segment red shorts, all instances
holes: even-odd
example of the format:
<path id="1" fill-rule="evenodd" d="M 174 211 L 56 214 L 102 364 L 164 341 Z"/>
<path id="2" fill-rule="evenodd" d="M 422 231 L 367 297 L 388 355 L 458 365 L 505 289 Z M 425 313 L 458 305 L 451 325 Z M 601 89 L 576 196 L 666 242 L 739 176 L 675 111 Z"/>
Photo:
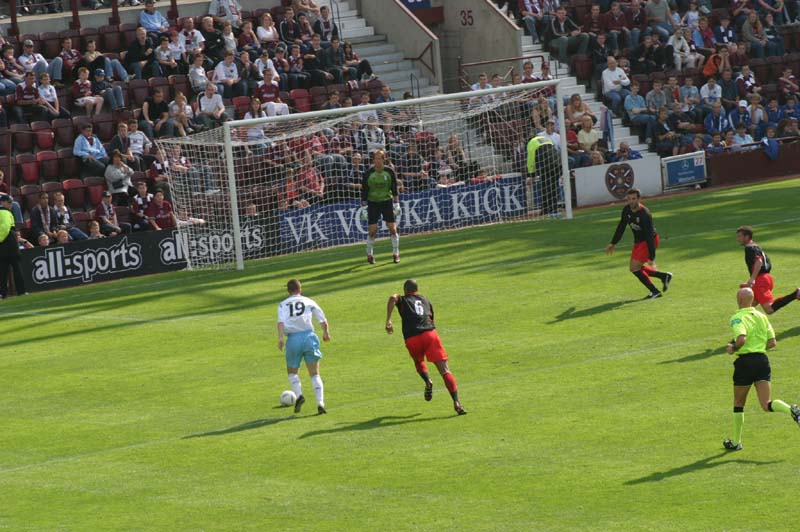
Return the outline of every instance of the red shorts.
<path id="1" fill-rule="evenodd" d="M 755 280 L 754 286 L 752 287 L 754 294 L 754 298 L 758 304 L 762 305 L 766 303 L 771 303 L 775 300 L 772 293 L 773 283 L 773 277 L 769 274 L 759 274 Z"/>
<path id="2" fill-rule="evenodd" d="M 631 259 L 642 263 L 646 263 L 651 261 L 651 257 L 649 255 L 649 250 L 646 242 L 642 241 L 644 242 L 635 243 L 632 250 L 631 255 Z M 657 250 L 659 243 L 659 237 L 657 234 L 654 239 L 654 245 Z"/>
<path id="3" fill-rule="evenodd" d="M 430 362 L 446 361 L 448 358 L 438 334 L 435 330 L 430 330 L 406 339 L 405 342 L 410 355 L 416 362 L 422 362 L 425 357 Z"/>

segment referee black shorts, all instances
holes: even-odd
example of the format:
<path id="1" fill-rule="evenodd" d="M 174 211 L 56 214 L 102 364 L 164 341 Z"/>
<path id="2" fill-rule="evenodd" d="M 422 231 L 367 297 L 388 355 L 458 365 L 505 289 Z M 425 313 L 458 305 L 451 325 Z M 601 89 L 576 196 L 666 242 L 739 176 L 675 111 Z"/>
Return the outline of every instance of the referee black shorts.
<path id="1" fill-rule="evenodd" d="M 758 381 L 771 381 L 771 369 L 767 355 L 762 353 L 749 353 L 738 356 L 734 363 L 734 367 L 733 382 L 735 386 L 749 386 Z"/>
<path id="2" fill-rule="evenodd" d="M 381 202 L 368 202 L 367 206 L 368 220 L 368 224 L 371 225 L 377 224 L 381 216 L 383 217 L 383 221 L 387 223 L 394 223 L 395 219 L 392 200 L 388 200 Z"/>

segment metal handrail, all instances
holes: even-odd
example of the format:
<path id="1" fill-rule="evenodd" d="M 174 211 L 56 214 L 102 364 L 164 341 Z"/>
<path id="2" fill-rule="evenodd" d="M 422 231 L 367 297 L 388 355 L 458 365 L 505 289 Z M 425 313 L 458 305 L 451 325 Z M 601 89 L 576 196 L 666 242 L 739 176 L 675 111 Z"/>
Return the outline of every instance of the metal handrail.
<path id="1" fill-rule="evenodd" d="M 469 63 L 462 63 L 459 57 L 458 76 L 459 82 L 462 88 L 469 89 L 470 86 L 468 73 L 466 71 L 467 68 L 489 64 L 493 64 L 523 61 L 540 58 L 543 62 L 547 61 L 552 63 L 545 54 L 533 54 L 516 57 L 497 59 L 473 62 Z M 558 78 L 558 63 L 555 68 L 551 68 L 551 74 L 554 80 Z M 512 66 L 506 74 L 506 76 L 515 72 L 516 67 Z"/>
<path id="2" fill-rule="evenodd" d="M 435 79 L 436 75 L 435 66 L 435 61 L 433 47 L 433 41 L 430 41 L 420 54 L 419 56 L 415 57 L 404 57 L 404 60 L 418 61 L 430 71 Z M 426 63 L 423 59 L 426 53 L 430 53 L 430 64 Z"/>
<path id="3" fill-rule="evenodd" d="M 331 4 L 331 9 L 334 20 L 339 33 L 340 42 L 344 40 L 343 34 L 344 32 L 344 28 L 341 23 L 340 11 L 339 4 L 338 0 L 330 0 Z"/>
<path id="4" fill-rule="evenodd" d="M 410 80 L 412 96 L 417 97 L 421 97 L 422 95 L 420 85 L 420 81 L 418 77 L 412 72 L 410 75 Z M 416 94 L 414 94 L 414 88 L 416 82 Z"/>

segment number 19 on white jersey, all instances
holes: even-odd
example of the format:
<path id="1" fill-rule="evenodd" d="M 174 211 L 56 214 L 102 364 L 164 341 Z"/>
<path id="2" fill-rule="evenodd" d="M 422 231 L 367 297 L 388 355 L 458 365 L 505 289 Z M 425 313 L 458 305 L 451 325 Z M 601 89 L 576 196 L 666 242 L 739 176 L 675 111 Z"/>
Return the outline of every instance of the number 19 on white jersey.
<path id="1" fill-rule="evenodd" d="M 278 322 L 283 323 L 285 332 L 289 334 L 305 331 L 313 331 L 314 327 L 312 321 L 312 315 L 320 324 L 326 321 L 325 315 L 317 303 L 311 299 L 298 294 L 290 296 L 280 303 L 278 310 Z"/>

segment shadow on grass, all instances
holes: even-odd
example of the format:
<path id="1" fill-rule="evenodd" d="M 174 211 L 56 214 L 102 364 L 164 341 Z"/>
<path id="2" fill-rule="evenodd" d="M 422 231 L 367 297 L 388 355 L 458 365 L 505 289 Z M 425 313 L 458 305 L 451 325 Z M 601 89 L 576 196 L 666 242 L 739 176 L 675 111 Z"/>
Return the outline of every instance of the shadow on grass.
<path id="1" fill-rule="evenodd" d="M 315 430 L 303 434 L 298 438 L 300 439 L 327 434 L 332 434 L 341 432 L 369 430 L 405 424 L 432 421 L 448 418 L 454 416 L 445 416 L 421 418 L 416 418 L 422 414 L 418 413 L 407 416 L 382 416 L 374 418 L 370 420 L 348 424 L 332 429 Z"/>
<path id="2" fill-rule="evenodd" d="M 576 310 L 574 306 L 567 309 L 560 314 L 556 316 L 554 320 L 550 322 L 551 324 L 560 322 L 569 319 L 586 317 L 613 310 L 628 304 L 642 300 L 636 299 L 634 300 L 626 300 L 606 303 L 592 307 L 580 310 Z"/>
<path id="3" fill-rule="evenodd" d="M 707 349 L 701 352 L 675 359 L 660 362 L 657 364 L 667 364 L 691 362 L 697 361 L 712 357 L 712 356 L 726 353 L 725 346 L 721 346 L 715 349 Z M 780 341 L 800 335 L 800 326 L 782 331 L 776 334 L 776 339 Z"/>
<path id="4" fill-rule="evenodd" d="M 655 472 L 647 476 L 625 482 L 624 485 L 634 485 L 652 482 L 658 482 L 673 477 L 730 464 L 768 465 L 781 462 L 782 461 L 760 461 L 744 459 L 736 459 L 717 461 L 717 459 L 735 454 L 735 452 L 724 451 L 709 457 L 704 458 L 692 463 L 661 472 Z"/>
<path id="5" fill-rule="evenodd" d="M 203 433 L 199 433 L 185 436 L 181 439 L 189 439 L 212 436 L 218 436 L 245 431 L 259 428 L 294 419 L 296 418 L 292 415 L 287 417 L 258 419 L 227 428 Z"/>

